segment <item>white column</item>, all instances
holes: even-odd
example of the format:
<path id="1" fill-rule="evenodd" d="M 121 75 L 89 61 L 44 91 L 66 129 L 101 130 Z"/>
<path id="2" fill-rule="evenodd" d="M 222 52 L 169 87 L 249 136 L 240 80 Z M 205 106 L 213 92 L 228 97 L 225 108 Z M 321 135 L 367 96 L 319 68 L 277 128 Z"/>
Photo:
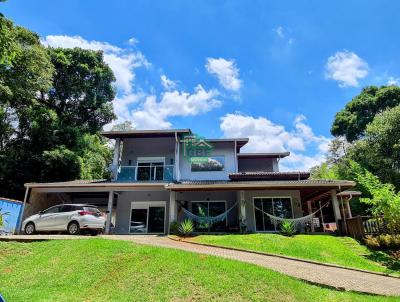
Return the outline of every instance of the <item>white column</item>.
<path id="1" fill-rule="evenodd" d="M 30 188 L 28 187 L 27 187 L 25 192 L 24 199 L 21 211 L 20 218 L 19 218 L 17 227 L 15 231 L 16 234 L 20 234 L 22 233 L 21 226 L 22 228 L 22 224 L 24 217 L 24 213 L 27 200 Z"/>
<path id="2" fill-rule="evenodd" d="M 309 214 L 312 214 L 312 211 L 311 200 L 308 200 L 307 202 L 308 210 Z M 315 230 L 313 220 L 311 220 L 311 232 L 315 232 Z"/>
<path id="3" fill-rule="evenodd" d="M 240 219 L 243 223 L 246 219 L 246 204 L 244 190 L 240 191 Z"/>
<path id="4" fill-rule="evenodd" d="M 348 214 L 348 218 L 352 218 L 351 207 L 350 209 L 349 201 L 347 198 L 345 202 Z"/>
<path id="5" fill-rule="evenodd" d="M 175 139 L 176 139 L 175 146 L 175 177 L 177 181 L 180 181 L 181 177 L 180 172 L 180 146 L 179 139 L 177 135 L 177 133 Z"/>
<path id="6" fill-rule="evenodd" d="M 169 224 L 173 223 L 172 222 L 177 220 L 177 211 L 176 196 L 176 192 L 174 191 L 170 191 L 170 199 L 169 216 Z"/>
<path id="7" fill-rule="evenodd" d="M 120 150 L 121 142 L 120 138 L 118 138 L 115 140 L 115 144 L 113 156 L 112 169 L 114 175 L 113 176 L 115 180 L 116 180 L 118 172 L 118 168 L 120 155 Z"/>
<path id="8" fill-rule="evenodd" d="M 108 234 L 110 233 L 111 221 L 112 213 L 113 203 L 114 195 L 114 191 L 110 191 L 109 194 L 108 200 L 107 215 L 106 224 L 105 233 Z"/>
<path id="9" fill-rule="evenodd" d="M 339 203 L 337 197 L 337 193 L 335 189 L 331 190 L 331 198 L 332 204 L 335 220 L 337 227 L 338 228 L 339 228 L 339 224 L 338 220 L 342 219 L 341 218 L 341 214 L 340 212 Z"/>

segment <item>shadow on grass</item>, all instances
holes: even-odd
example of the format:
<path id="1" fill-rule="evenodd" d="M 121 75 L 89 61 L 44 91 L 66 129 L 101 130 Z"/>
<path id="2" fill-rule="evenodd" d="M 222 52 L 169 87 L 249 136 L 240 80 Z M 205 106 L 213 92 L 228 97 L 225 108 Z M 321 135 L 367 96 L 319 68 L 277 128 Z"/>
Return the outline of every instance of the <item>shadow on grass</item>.
<path id="1" fill-rule="evenodd" d="M 400 273 L 400 260 L 395 259 L 388 254 L 384 252 L 380 251 L 371 251 L 369 255 L 366 256 L 367 259 L 377 262 L 385 266 L 391 272 L 393 272 Z"/>

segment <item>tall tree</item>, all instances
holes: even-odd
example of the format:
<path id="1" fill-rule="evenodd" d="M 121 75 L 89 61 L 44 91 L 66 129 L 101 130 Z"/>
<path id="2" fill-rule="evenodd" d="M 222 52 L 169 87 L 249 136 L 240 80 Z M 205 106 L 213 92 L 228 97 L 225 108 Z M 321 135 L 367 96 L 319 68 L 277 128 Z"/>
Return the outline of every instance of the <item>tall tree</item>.
<path id="1" fill-rule="evenodd" d="M 400 87 L 394 86 L 384 86 L 380 87 L 370 86 L 363 89 L 361 93 L 355 97 L 348 103 L 346 104 L 345 108 L 337 113 L 331 129 L 332 136 L 345 136 L 348 141 L 351 142 L 363 137 L 366 127 L 374 118 L 376 114 L 380 113 L 389 108 L 392 108 L 400 104 Z"/>

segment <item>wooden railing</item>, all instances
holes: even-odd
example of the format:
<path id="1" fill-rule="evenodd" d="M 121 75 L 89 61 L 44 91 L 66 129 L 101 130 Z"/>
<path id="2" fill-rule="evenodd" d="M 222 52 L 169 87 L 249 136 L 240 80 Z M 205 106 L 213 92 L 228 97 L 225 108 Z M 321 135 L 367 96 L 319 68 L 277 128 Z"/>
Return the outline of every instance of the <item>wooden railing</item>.
<path id="1" fill-rule="evenodd" d="M 361 239 L 368 235 L 376 235 L 381 234 L 387 232 L 385 223 L 383 217 L 361 216 L 357 216 L 355 217 L 346 219 L 347 231 L 347 235 L 357 239 Z"/>

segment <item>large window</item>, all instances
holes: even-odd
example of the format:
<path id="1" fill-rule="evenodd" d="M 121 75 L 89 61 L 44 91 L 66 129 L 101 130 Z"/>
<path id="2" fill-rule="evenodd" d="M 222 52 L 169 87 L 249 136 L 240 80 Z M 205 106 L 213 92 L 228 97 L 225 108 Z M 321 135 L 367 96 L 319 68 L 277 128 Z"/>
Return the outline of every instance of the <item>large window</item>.
<path id="1" fill-rule="evenodd" d="M 164 178 L 164 158 L 139 158 L 138 160 L 137 175 L 136 179 L 139 181 L 146 181 L 163 180 Z"/>
<path id="2" fill-rule="evenodd" d="M 226 211 L 226 201 L 203 201 L 201 202 L 192 202 L 192 213 L 198 216 L 202 216 L 206 217 L 210 216 L 212 217 L 220 215 Z M 199 223 L 195 222 L 195 230 L 200 232 L 217 231 L 225 231 L 226 227 L 226 219 L 216 223 L 212 225 L 205 223 Z"/>
<path id="3" fill-rule="evenodd" d="M 262 213 L 265 212 L 277 217 L 286 218 L 293 218 L 291 202 L 291 197 L 269 197 L 267 198 L 254 198 L 254 211 L 255 215 L 256 231 L 277 231 L 280 227 L 270 222 L 272 221 L 270 219 L 266 214 Z"/>
<path id="4" fill-rule="evenodd" d="M 223 156 L 214 156 L 212 157 L 192 157 L 191 160 L 191 171 L 193 172 L 214 171 L 222 171 L 224 170 L 225 162 L 225 157 Z"/>

